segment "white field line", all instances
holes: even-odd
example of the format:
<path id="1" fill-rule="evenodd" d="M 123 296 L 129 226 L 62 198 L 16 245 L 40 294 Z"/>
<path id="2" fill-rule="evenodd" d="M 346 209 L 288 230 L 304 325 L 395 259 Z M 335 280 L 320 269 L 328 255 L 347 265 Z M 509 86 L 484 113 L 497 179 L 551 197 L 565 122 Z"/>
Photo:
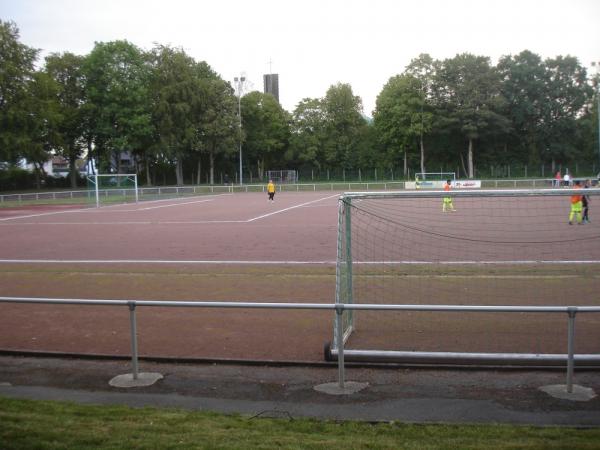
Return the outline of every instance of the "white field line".
<path id="1" fill-rule="evenodd" d="M 11 259 L 0 259 L 0 264 L 16 263 L 43 264 L 54 264 L 58 263 L 63 264 L 155 264 L 196 264 L 219 265 L 309 265 L 313 264 L 326 265 L 335 265 L 336 261 L 280 261 L 268 260 L 264 261 L 252 260 L 248 261 L 238 260 L 146 260 L 84 260 L 50 259 L 46 260 L 42 259 L 25 259 L 21 260 Z"/>
<path id="2" fill-rule="evenodd" d="M 486 261 L 467 260 L 463 261 L 353 261 L 353 264 L 366 265 L 448 265 L 528 265 L 540 264 L 547 265 L 572 264 L 599 264 L 600 260 L 514 260 Z"/>
<path id="3" fill-rule="evenodd" d="M 210 199 L 199 200 L 186 202 L 163 205 L 148 207 L 138 209 L 135 211 L 143 211 L 155 209 L 171 207 L 183 205 L 193 204 L 198 203 L 202 203 L 214 201 L 212 198 Z"/>
<path id="4" fill-rule="evenodd" d="M 214 197 L 227 196 L 234 195 L 230 193 L 225 193 L 223 194 L 198 195 L 186 197 L 182 199 L 173 198 L 144 201 L 137 204 L 142 205 L 146 205 L 148 204 L 162 202 L 178 200 L 188 200 L 191 198 L 203 198 L 203 200 L 199 200 L 182 202 L 177 202 L 166 205 L 162 205 L 153 207 L 149 207 L 129 209 L 123 209 L 118 212 L 131 212 L 147 210 L 181 205 L 206 202 L 214 200 Z"/>
<path id="5" fill-rule="evenodd" d="M 239 223 L 250 223 L 277 214 L 326 200 L 339 196 L 339 194 L 325 197 L 275 211 L 262 215 L 248 219 L 238 220 L 216 220 L 194 221 L 131 221 L 99 222 L 46 222 L 42 223 L 36 222 L 28 222 L 18 223 L 18 225 L 129 225 L 170 224 L 174 225 L 191 224 L 216 224 Z M 124 212 L 128 211 L 132 212 L 144 210 L 175 206 L 193 203 L 198 203 L 212 201 L 212 199 L 208 200 L 201 200 L 197 201 L 152 207 L 147 208 L 120 210 Z M 63 211 L 59 212 L 45 213 L 36 215 L 13 217 L 0 220 L 12 220 L 20 218 L 25 218 L 34 217 L 51 214 L 57 214 L 68 211 Z M 87 209 L 82 210 L 73 210 L 76 211 L 90 211 Z M 234 195 L 232 194 L 216 194 L 219 195 Z"/>
<path id="6" fill-rule="evenodd" d="M 98 212 L 107 208 L 114 208 L 125 205 L 122 203 L 120 204 L 103 206 L 99 208 L 85 208 L 69 210 L 48 212 L 28 215 L 3 218 L 0 219 L 0 222 L 36 217 L 69 213 L 84 212 Z M 192 203 L 198 203 L 212 201 L 212 199 L 208 200 L 203 200 L 191 202 L 179 203 L 175 203 L 167 205 L 155 207 L 128 209 L 119 210 L 125 212 L 131 212 L 156 208 L 182 205 Z M 144 202 L 144 204 L 168 201 L 174 199 L 163 199 L 159 200 Z M 234 195 L 232 194 L 215 194 L 210 197 L 215 197 L 225 195 Z M 51 224 L 59 224 L 57 223 L 48 223 Z M 28 223 L 31 224 L 38 224 L 36 223 Z M 207 196 L 201 196 L 205 198 Z"/>
<path id="7" fill-rule="evenodd" d="M 339 197 L 339 194 L 335 194 L 333 195 L 321 198 L 290 207 L 279 210 L 259 216 L 252 218 L 247 220 L 247 222 L 251 222 L 265 218 L 277 214 L 281 213 L 315 203 L 319 202 L 336 197 Z"/>
<path id="8" fill-rule="evenodd" d="M 281 264 L 296 265 L 320 264 L 325 265 L 335 265 L 336 261 L 332 260 L 310 261 L 238 260 L 140 260 L 135 259 L 129 260 L 119 260 L 115 259 L 105 260 L 50 259 L 0 259 L 0 263 L 72 263 L 95 264 L 109 263 L 112 264 L 205 264 L 214 265 L 233 264 L 246 265 L 250 264 L 265 265 Z M 515 261 L 441 261 L 437 262 L 425 261 L 356 261 L 352 264 L 361 265 L 476 265 L 480 264 L 497 265 L 557 265 L 561 264 L 578 265 L 600 264 L 600 260 L 553 260 L 549 261 L 543 260 L 538 261 L 534 260 L 519 260 Z"/>
<path id="9" fill-rule="evenodd" d="M 51 212 L 34 214 L 29 215 L 9 217 L 0 219 L 0 222 L 8 221 L 12 220 L 28 218 L 37 217 L 60 214 L 78 212 L 82 212 L 91 211 L 87 208 L 83 209 L 80 209 L 60 211 Z"/>
<path id="10" fill-rule="evenodd" d="M 42 225 L 55 226 L 82 225 L 90 226 L 115 225 L 183 225 L 206 224 L 212 224 L 219 223 L 217 224 L 238 223 L 246 223 L 248 220 L 230 220 L 208 221 L 149 221 L 111 221 L 81 222 L 21 222 L 11 225 L 36 226 Z M 9 225 L 7 224 L 0 224 L 1 225 Z"/>

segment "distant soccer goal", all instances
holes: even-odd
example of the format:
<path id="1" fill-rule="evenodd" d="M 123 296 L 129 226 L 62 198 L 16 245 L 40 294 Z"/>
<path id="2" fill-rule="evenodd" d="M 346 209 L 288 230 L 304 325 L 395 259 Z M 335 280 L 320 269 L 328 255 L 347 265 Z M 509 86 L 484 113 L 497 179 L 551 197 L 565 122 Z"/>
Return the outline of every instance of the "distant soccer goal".
<path id="1" fill-rule="evenodd" d="M 455 180 L 456 176 L 455 172 L 419 172 L 415 174 L 415 180 L 417 181 L 436 180 L 440 180 L 445 181 L 449 179 L 451 180 Z"/>
<path id="2" fill-rule="evenodd" d="M 119 203 L 138 202 L 138 186 L 136 174 L 97 174 L 87 176 L 88 190 L 94 195 L 89 197 L 94 199 L 96 207 L 100 207 L 102 205 Z"/>
<path id="3" fill-rule="evenodd" d="M 585 222 L 581 214 L 571 214 L 572 196 L 586 194 L 591 200 L 591 205 L 600 204 L 600 189 L 564 190 L 518 190 L 396 191 L 344 194 L 339 202 L 336 281 L 336 304 L 466 305 L 503 305 L 561 306 L 598 304 L 597 294 L 600 290 L 600 228 L 595 223 Z M 342 317 L 342 334 L 346 349 L 377 357 L 387 352 L 441 354 L 563 354 L 567 329 L 565 319 L 545 312 L 534 316 L 523 313 L 476 314 L 467 312 L 375 312 L 359 310 L 345 310 Z M 594 318 L 582 316 L 577 325 L 577 351 L 600 354 L 600 332 Z M 456 212 L 443 208 L 443 197 L 451 196 Z M 333 349 L 339 348 L 338 331 L 334 323 Z"/>
<path id="4" fill-rule="evenodd" d="M 271 170 L 266 172 L 267 179 L 272 180 L 277 184 L 293 184 L 298 182 L 298 170 Z"/>

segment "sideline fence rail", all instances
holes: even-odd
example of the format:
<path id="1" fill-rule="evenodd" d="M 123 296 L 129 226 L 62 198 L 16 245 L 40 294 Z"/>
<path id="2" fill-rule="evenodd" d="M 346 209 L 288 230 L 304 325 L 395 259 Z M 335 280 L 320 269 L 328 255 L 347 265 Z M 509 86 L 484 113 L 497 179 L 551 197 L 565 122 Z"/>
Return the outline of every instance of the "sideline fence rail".
<path id="1" fill-rule="evenodd" d="M 350 304 L 294 303 L 227 302 L 213 301 L 215 302 L 123 300 L 56 299 L 48 298 L 22 297 L 0 297 L 0 303 L 59 304 L 67 305 L 122 306 L 128 307 L 130 314 L 130 326 L 133 378 L 138 379 L 138 352 L 136 310 L 137 306 L 157 307 L 235 308 L 264 309 L 305 309 L 335 311 L 337 324 L 336 329 L 338 333 L 342 333 L 343 328 L 341 324 L 343 312 L 346 310 L 409 311 L 450 312 L 480 312 L 484 313 L 505 312 L 549 313 L 560 313 L 567 314 L 568 318 L 567 367 L 567 392 L 572 393 L 573 379 L 576 356 L 574 352 L 575 326 L 575 318 L 577 313 L 600 313 L 600 306 L 508 306 L 444 305 L 414 305 Z M 338 373 L 338 379 L 339 387 L 343 390 L 345 381 L 344 342 L 342 336 L 338 335 L 337 342 L 342 343 L 337 347 Z M 600 355 L 591 355 L 591 359 L 600 361 Z"/>

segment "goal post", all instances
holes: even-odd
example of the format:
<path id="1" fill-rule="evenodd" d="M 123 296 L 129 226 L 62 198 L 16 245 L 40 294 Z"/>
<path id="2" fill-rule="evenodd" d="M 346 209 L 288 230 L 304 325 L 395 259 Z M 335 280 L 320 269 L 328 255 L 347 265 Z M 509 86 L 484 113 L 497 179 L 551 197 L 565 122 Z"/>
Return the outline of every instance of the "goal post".
<path id="1" fill-rule="evenodd" d="M 268 180 L 273 180 L 277 184 L 294 184 L 299 181 L 298 174 L 298 170 L 270 170 L 265 172 Z"/>
<path id="2" fill-rule="evenodd" d="M 95 202 L 95 206 L 99 207 L 103 204 L 109 204 L 133 202 L 138 203 L 139 199 L 138 189 L 137 174 L 96 174 L 87 176 L 88 190 L 93 192 L 93 198 Z"/>
<path id="3" fill-rule="evenodd" d="M 415 181 L 435 180 L 442 181 L 451 180 L 455 180 L 456 176 L 455 172 L 416 172 L 415 175 Z"/>
<path id="4" fill-rule="evenodd" d="M 559 306 L 596 304 L 600 283 L 600 230 L 595 223 L 583 223 L 582 216 L 571 217 L 571 196 L 586 194 L 593 204 L 600 204 L 600 189 L 459 190 L 394 191 L 345 193 L 339 198 L 335 303 L 340 304 L 422 305 Z M 556 337 L 566 332 L 564 318 L 554 315 L 450 313 L 344 310 L 340 322 L 343 329 L 338 331 L 334 320 L 331 351 L 335 355 L 340 346 L 361 354 L 360 361 L 371 356 L 376 359 L 386 352 L 409 354 L 471 355 L 486 354 L 514 356 L 514 361 L 522 358 L 514 355 L 558 354 L 563 352 L 562 340 Z M 594 325 L 596 318 L 582 316 L 578 321 L 578 349 L 585 353 L 600 354 L 600 331 Z M 456 211 L 444 208 L 444 198 L 452 198 Z"/>

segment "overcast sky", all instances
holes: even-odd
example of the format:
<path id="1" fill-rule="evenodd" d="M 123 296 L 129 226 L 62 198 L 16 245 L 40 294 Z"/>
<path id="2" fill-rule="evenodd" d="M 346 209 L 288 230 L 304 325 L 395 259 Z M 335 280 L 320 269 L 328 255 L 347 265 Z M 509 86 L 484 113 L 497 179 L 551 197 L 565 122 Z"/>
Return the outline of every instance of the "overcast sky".
<path id="1" fill-rule="evenodd" d="M 465 52 L 491 57 L 493 65 L 502 56 L 528 49 L 545 58 L 568 54 L 577 57 L 584 66 L 590 67 L 592 61 L 600 61 L 600 0 L 410 0 L 304 0 L 300 1 L 272 0 L 214 0 L 210 1 L 158 0 L 0 0 L 0 19 L 14 21 L 19 28 L 22 43 L 42 50 L 42 54 L 69 51 L 83 56 L 92 50 L 94 43 L 125 39 L 145 50 L 151 49 L 155 43 L 180 47 L 197 60 L 204 60 L 225 79 L 230 81 L 241 72 L 250 81 L 248 88 L 262 91 L 262 75 L 271 71 L 279 74 L 280 102 L 290 113 L 303 98 L 323 97 L 330 85 L 340 82 L 351 84 L 355 95 L 362 97 L 365 114 L 371 115 L 377 96 L 389 78 L 402 72 L 407 64 L 421 53 L 429 53 L 434 59 L 446 59 Z"/>

